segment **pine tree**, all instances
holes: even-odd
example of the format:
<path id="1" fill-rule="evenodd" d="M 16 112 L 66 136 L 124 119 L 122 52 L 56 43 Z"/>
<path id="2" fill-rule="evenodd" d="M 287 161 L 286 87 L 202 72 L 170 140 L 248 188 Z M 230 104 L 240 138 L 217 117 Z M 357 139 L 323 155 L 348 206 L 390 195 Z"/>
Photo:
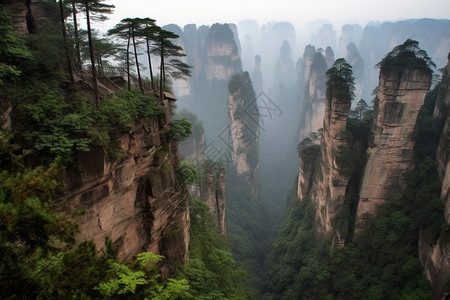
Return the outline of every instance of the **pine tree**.
<path id="1" fill-rule="evenodd" d="M 115 6 L 103 3 L 98 0 L 80 0 L 84 5 L 86 16 L 87 28 L 89 48 L 90 53 L 91 65 L 93 80 L 95 94 L 96 104 L 97 108 L 98 106 L 99 92 L 97 76 L 97 73 L 95 65 L 95 59 L 91 25 L 91 20 L 96 20 L 103 21 L 107 19 L 106 14 L 111 14 Z"/>
<path id="2" fill-rule="evenodd" d="M 354 83 L 355 79 L 352 72 L 352 68 L 350 64 L 348 64 L 344 58 L 338 58 L 333 65 L 326 73 L 328 79 L 327 82 L 327 87 L 332 89 L 332 96 L 339 98 L 347 97 L 351 100 L 354 96 L 354 90 L 355 88 Z"/>
<path id="3" fill-rule="evenodd" d="M 65 17 L 63 1 L 59 0 L 59 4 L 60 16 L 62 32 L 64 46 L 65 54 L 68 66 L 69 76 L 70 74 L 70 79 L 73 84 L 74 81 L 74 76 L 72 68 L 72 65 L 69 53 L 67 41 L 66 27 L 65 22 Z"/>
<path id="4" fill-rule="evenodd" d="M 151 87 L 153 91 L 155 89 L 153 77 L 153 74 L 151 58 L 151 44 L 156 41 L 157 37 L 157 33 L 162 29 L 159 26 L 155 25 L 155 20 L 148 18 L 144 19 L 143 20 L 143 27 L 140 31 L 140 35 L 145 38 L 146 44 L 146 50 L 148 58 L 149 68 L 149 74 L 151 83 Z"/>
<path id="5" fill-rule="evenodd" d="M 187 55 L 182 52 L 183 48 L 175 44 L 170 40 L 174 39 L 178 39 L 180 37 L 173 32 L 162 29 L 160 29 L 157 36 L 158 37 L 154 47 L 152 50 L 153 53 L 160 56 L 160 96 L 163 100 L 163 87 L 165 83 L 166 79 L 166 72 L 174 78 L 183 78 L 191 76 L 190 70 L 191 66 L 190 66 L 175 57 L 183 57 Z M 166 64 L 165 60 L 169 58 L 171 59 Z"/>

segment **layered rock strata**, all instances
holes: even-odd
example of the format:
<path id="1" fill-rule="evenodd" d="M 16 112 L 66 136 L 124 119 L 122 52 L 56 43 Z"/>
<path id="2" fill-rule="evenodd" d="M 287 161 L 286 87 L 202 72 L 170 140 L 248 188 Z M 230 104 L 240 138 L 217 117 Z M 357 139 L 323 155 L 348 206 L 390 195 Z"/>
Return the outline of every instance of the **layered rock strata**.
<path id="1" fill-rule="evenodd" d="M 368 159 L 362 179 L 357 215 L 355 234 L 362 229 L 367 218 L 374 217 L 379 206 L 385 203 L 394 192 L 400 190 L 406 186 L 406 176 L 414 166 L 413 152 L 415 143 L 413 135 L 418 113 L 423 103 L 431 82 L 431 76 L 427 70 L 405 67 L 403 68 L 394 68 L 390 71 L 380 72 L 379 86 L 374 107 L 374 116 L 371 131 L 372 139 L 369 143 L 367 153 Z"/>
<path id="2" fill-rule="evenodd" d="M 442 231 L 438 241 L 430 240 L 425 234 L 421 234 L 419 244 L 419 255 L 427 277 L 431 284 L 433 294 L 435 299 L 447 299 L 450 295 L 450 230 Z M 449 55 L 449 60 L 444 70 L 436 104 L 435 115 L 436 118 L 443 118 L 445 121 L 440 140 L 436 156 L 438 172 L 442 183 L 441 192 L 441 196 L 444 206 L 444 215 L 447 226 L 450 224 L 450 112 L 447 112 L 447 117 L 443 116 L 444 112 L 450 105 L 450 52 Z"/>
<path id="3" fill-rule="evenodd" d="M 200 183 L 188 186 L 188 190 L 193 197 L 202 201 L 207 204 L 221 234 L 226 234 L 225 209 L 226 211 L 226 175 L 224 165 L 207 159 L 206 154 L 206 147 L 204 130 L 201 124 L 195 116 L 188 120 L 193 124 L 193 131 L 191 136 L 180 144 L 180 156 L 185 160 L 195 164 L 199 171 Z"/>
<path id="4" fill-rule="evenodd" d="M 315 48 L 309 45 L 305 48 L 303 72 L 299 77 L 304 77 L 305 84 L 304 82 L 305 89 L 303 101 L 302 118 L 300 126 L 299 140 L 302 140 L 307 137 L 312 132 L 317 132 L 318 129 L 322 128 L 325 110 L 326 84 L 326 79 L 327 63 L 324 56 L 319 52 L 315 52 Z M 302 78 L 299 79 L 299 84 L 302 84 Z"/>
<path id="5" fill-rule="evenodd" d="M 350 111 L 351 103 L 350 96 L 346 97 L 337 97 L 332 94 L 332 86 L 327 89 L 327 98 L 325 108 L 325 115 L 323 121 L 323 136 L 321 142 L 321 146 L 319 159 L 320 163 L 314 175 L 311 188 L 310 186 L 313 166 L 311 161 L 305 160 L 305 155 L 301 155 L 300 160 L 300 166 L 304 168 L 299 175 L 298 183 L 299 189 L 298 194 L 301 201 L 308 192 L 312 200 L 315 204 L 316 208 L 316 216 L 319 226 L 319 231 L 324 232 L 330 232 L 334 229 L 333 226 L 334 221 L 344 204 L 346 188 L 350 175 L 345 160 L 351 152 L 351 145 L 352 137 L 351 133 L 346 130 L 348 116 Z M 344 241 L 339 232 L 337 230 L 337 238 L 335 242 L 338 246 L 342 246 Z"/>
<path id="6" fill-rule="evenodd" d="M 117 135 L 114 140 L 124 157 L 119 159 L 108 159 L 102 147 L 92 147 L 90 152 L 81 152 L 77 158 L 78 171 L 67 171 L 65 188 L 61 191 L 66 211 L 83 211 L 81 216 L 74 219 L 79 226 L 80 231 L 76 237 L 79 241 L 92 239 L 99 250 L 105 248 L 105 239 L 110 238 L 117 247 L 118 260 L 126 261 L 143 250 L 166 256 L 162 270 L 166 276 L 179 265 L 187 255 L 189 240 L 189 215 L 186 189 L 176 184 L 175 170 L 179 163 L 176 142 L 167 141 L 165 136 L 171 116 L 169 103 L 165 103 L 166 113 L 158 118 L 142 121 L 131 130 Z"/>
<path id="7" fill-rule="evenodd" d="M 226 175 L 225 168 L 221 165 L 217 163 L 210 163 L 206 166 L 204 163 L 202 170 L 200 186 L 200 196 L 203 202 L 205 202 L 208 206 L 217 226 L 219 233 L 226 234 L 226 218 L 225 220 L 226 212 Z"/>
<path id="8" fill-rule="evenodd" d="M 258 107 L 255 98 L 255 94 L 248 72 L 236 75 L 230 80 L 229 87 L 229 99 L 228 103 L 229 111 L 229 125 L 233 164 L 236 169 L 237 181 L 237 185 L 244 186 L 250 191 L 252 200 L 256 200 L 257 195 L 258 177 L 258 154 L 259 132 L 259 116 Z"/>

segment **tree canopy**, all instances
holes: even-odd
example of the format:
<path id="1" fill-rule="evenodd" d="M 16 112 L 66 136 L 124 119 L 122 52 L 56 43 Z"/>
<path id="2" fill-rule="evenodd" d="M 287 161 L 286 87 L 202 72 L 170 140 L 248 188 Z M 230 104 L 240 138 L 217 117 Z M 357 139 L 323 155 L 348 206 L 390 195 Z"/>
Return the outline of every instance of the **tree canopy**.
<path id="1" fill-rule="evenodd" d="M 352 71 L 352 66 L 346 62 L 345 58 L 338 58 L 334 63 L 332 67 L 326 72 L 327 80 L 327 88 L 331 89 L 333 97 L 341 98 L 345 97 L 351 100 L 354 96 L 355 84 L 355 78 Z"/>
<path id="2" fill-rule="evenodd" d="M 376 68 L 380 68 L 380 72 L 385 72 L 390 70 L 394 68 L 403 68 L 403 67 L 424 69 L 430 73 L 430 76 L 433 72 L 433 68 L 437 68 L 435 64 L 428 55 L 425 50 L 420 49 L 419 42 L 411 39 L 407 39 L 404 43 L 393 48 L 379 63 L 375 65 Z"/>

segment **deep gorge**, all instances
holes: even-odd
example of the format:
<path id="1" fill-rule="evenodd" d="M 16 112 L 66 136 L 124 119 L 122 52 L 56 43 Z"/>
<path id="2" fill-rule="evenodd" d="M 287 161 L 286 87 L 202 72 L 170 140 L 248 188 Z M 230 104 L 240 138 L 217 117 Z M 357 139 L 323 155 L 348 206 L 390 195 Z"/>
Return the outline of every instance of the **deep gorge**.
<path id="1" fill-rule="evenodd" d="M 0 40 L 3 46 L 0 59 L 1 165 L 0 187 L 1 243 L 1 297 L 27 299 L 43 298 L 181 299 L 448 299 L 450 291 L 449 234 L 449 185 L 450 25 L 448 20 L 421 19 L 366 25 L 343 25 L 339 40 L 328 23 L 308 39 L 297 34 L 294 25 L 284 22 L 260 25 L 249 20 L 234 24 L 157 26 L 154 20 L 147 18 L 124 19 L 106 36 L 89 46 L 87 34 L 75 39 L 72 4 L 64 6 L 67 36 L 62 40 L 59 3 L 40 1 L 10 1 L 0 4 Z M 90 65 L 89 50 L 97 48 L 94 67 Z M 74 3 L 80 17 L 90 7 Z M 85 56 L 76 55 L 80 43 Z"/>

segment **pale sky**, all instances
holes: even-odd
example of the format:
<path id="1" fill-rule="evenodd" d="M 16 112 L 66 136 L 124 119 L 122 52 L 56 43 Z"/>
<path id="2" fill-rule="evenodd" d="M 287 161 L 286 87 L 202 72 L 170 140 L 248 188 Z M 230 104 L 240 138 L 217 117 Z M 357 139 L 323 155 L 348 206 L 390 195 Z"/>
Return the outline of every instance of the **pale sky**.
<path id="1" fill-rule="evenodd" d="M 161 26 L 172 23 L 178 24 L 182 27 L 187 24 L 192 23 L 199 25 L 210 25 L 214 23 L 237 23 L 244 19 L 252 19 L 258 21 L 259 25 L 273 21 L 288 21 L 298 26 L 317 19 L 326 19 L 335 24 L 358 23 L 364 26 L 369 20 L 380 21 L 394 21 L 402 19 L 425 18 L 450 19 L 450 0 L 310 0 L 306 1 L 280 0 L 267 1 L 263 0 L 226 0 L 220 1 L 210 0 L 109 0 L 104 2 L 116 5 L 115 11 L 106 25 L 111 28 L 122 19 L 128 17 L 150 17 L 157 20 L 157 24 Z"/>

